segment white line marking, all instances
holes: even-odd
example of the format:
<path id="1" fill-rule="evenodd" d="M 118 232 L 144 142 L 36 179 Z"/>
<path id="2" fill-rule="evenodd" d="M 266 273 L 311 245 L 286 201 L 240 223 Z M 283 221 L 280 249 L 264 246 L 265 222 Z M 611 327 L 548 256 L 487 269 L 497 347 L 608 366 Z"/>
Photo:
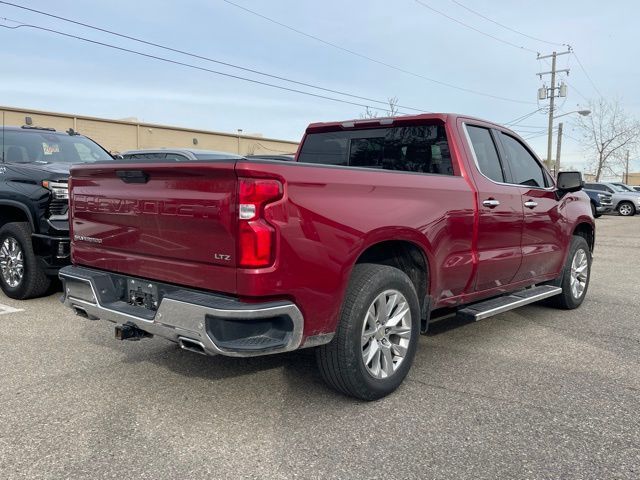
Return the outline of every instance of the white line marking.
<path id="1" fill-rule="evenodd" d="M 16 308 L 3 304 L 0 303 L 0 315 L 8 314 L 12 313 L 21 312 L 25 310 Z"/>

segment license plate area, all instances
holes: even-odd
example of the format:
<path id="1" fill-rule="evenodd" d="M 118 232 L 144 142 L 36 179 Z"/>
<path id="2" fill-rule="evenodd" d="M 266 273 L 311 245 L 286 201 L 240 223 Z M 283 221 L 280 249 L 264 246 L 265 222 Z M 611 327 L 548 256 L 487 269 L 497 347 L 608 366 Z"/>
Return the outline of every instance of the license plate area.
<path id="1" fill-rule="evenodd" d="M 155 283 L 131 279 L 127 279 L 128 303 L 133 306 L 140 307 L 153 311 L 157 310 L 159 301 L 158 287 Z"/>

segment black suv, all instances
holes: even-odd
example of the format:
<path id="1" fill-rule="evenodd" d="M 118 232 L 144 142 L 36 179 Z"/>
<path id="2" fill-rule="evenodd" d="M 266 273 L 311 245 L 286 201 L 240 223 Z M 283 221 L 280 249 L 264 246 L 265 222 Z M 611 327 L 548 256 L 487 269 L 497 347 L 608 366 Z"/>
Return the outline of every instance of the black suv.
<path id="1" fill-rule="evenodd" d="M 108 152 L 91 140 L 70 130 L 66 134 L 52 129 L 25 126 L 21 127 L 0 127 L 0 287 L 7 296 L 17 299 L 25 299 L 42 295 L 48 290 L 52 277 L 56 276 L 59 268 L 69 263 L 68 178 L 71 165 L 79 163 L 113 160 Z"/>

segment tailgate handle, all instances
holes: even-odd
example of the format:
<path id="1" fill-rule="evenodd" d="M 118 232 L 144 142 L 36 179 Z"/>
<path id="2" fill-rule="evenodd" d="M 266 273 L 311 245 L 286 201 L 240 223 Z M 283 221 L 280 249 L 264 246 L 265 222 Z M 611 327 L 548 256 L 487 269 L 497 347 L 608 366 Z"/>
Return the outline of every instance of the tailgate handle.
<path id="1" fill-rule="evenodd" d="M 126 183 L 147 183 L 149 179 L 149 175 L 145 172 L 141 170 L 119 170 L 115 172 L 117 176 Z"/>

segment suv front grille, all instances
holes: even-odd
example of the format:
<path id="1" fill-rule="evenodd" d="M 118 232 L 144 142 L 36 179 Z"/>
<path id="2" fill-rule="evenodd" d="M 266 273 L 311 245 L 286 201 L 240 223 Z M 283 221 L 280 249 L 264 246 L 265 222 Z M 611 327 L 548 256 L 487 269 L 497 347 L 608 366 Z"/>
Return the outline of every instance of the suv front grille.
<path id="1" fill-rule="evenodd" d="M 48 208 L 49 216 L 63 216 L 67 215 L 68 211 L 68 200 L 64 199 L 56 199 L 52 200 Z"/>

